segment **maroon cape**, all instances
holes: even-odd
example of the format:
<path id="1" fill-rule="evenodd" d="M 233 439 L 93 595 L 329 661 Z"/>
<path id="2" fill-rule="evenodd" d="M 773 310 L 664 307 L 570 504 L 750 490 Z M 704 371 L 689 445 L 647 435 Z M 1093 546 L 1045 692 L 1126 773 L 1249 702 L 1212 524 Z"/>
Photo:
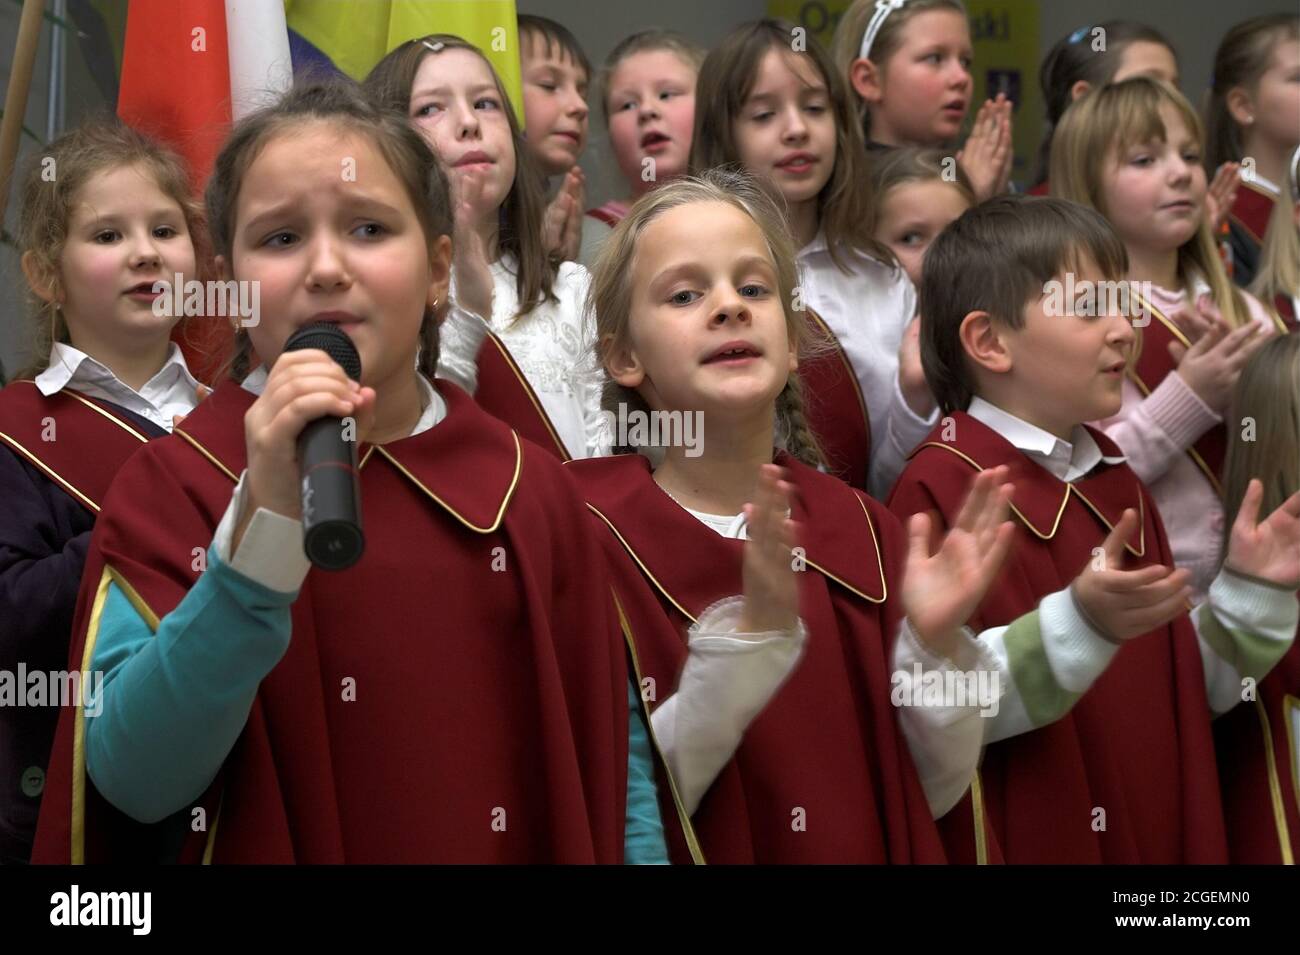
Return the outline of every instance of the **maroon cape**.
<path id="1" fill-rule="evenodd" d="M 551 453 L 562 462 L 570 460 L 572 455 L 564 445 L 530 384 L 511 356 L 507 346 L 490 330 L 480 348 L 477 359 L 478 371 L 477 389 L 474 397 L 480 407 L 507 424 L 521 435 Z"/>
<path id="2" fill-rule="evenodd" d="M 1300 762 L 1296 755 L 1297 734 L 1294 725 L 1300 710 L 1300 643 L 1296 644 L 1257 686 L 1257 699 L 1241 703 L 1214 723 L 1231 857 L 1233 863 L 1266 864 L 1294 864 L 1300 857 Z"/>
<path id="3" fill-rule="evenodd" d="M 1272 193 L 1252 183 L 1242 180 L 1233 205 L 1229 213 L 1229 221 L 1240 226 L 1254 242 L 1257 247 L 1262 245 L 1277 197 Z"/>
<path id="4" fill-rule="evenodd" d="M 740 748 L 712 785 L 693 817 L 694 831 L 710 863 L 944 862 L 941 844 L 890 700 L 890 651 L 901 613 L 897 590 L 905 554 L 904 532 L 883 507 L 834 478 L 778 454 L 797 490 L 791 509 L 802 530 L 807 567 L 800 580 L 800 614 L 809 631 L 805 655 L 786 684 L 749 727 Z M 635 454 L 570 463 L 595 518 L 605 529 L 606 558 L 612 567 L 620 600 L 630 619 L 641 680 L 651 679 L 659 702 L 673 693 L 687 655 L 685 631 L 714 601 L 742 593 L 743 542 L 722 538 L 672 501 L 652 480 L 647 459 Z M 688 847 L 671 840 L 674 859 L 685 860 Z"/>
<path id="5" fill-rule="evenodd" d="M 449 414 L 435 429 L 380 447 L 363 448 L 360 476 L 368 549 L 359 563 L 336 575 L 312 569 L 292 610 L 293 638 L 285 657 L 263 681 L 243 732 L 202 803 L 210 823 L 206 832 L 190 833 L 191 811 L 182 810 L 184 839 L 174 858 L 223 862 L 619 862 L 622 858 L 627 768 L 627 672 L 618 620 L 594 536 L 578 531 L 589 519 L 569 479 L 552 459 L 483 412 L 453 384 L 437 382 Z M 197 578 L 192 548 L 208 545 L 246 460 L 242 418 L 255 397 L 228 381 L 200 405 L 173 437 L 146 445 L 119 474 L 95 529 L 74 630 L 73 666 L 88 666 L 108 581 L 119 583 L 151 626 L 175 607 Z M 83 771 L 81 712 L 63 713 L 48 779 L 34 859 L 43 863 L 131 858 L 143 833 L 97 795 Z M 356 698 L 345 701 L 342 687 L 353 677 Z"/>
<path id="6" fill-rule="evenodd" d="M 154 435 L 147 435 L 107 404 L 66 389 L 46 398 L 32 381 L 19 380 L 0 390 L 0 440 L 25 461 L 37 468 L 58 486 L 93 513 L 98 513 L 113 479 L 125 461 Z M 53 432 L 47 431 L 47 422 L 53 426 Z"/>
<path id="7" fill-rule="evenodd" d="M 1016 863 L 1207 863 L 1228 861 L 1210 721 L 1197 639 L 1189 618 L 1184 614 L 1167 626 L 1129 641 L 1067 715 L 1052 724 L 986 747 L 978 787 L 940 822 L 951 857 L 961 861 L 1004 861 Z M 901 517 L 929 511 L 940 529 L 951 526 L 976 471 L 1008 464 L 1015 490 L 1012 502 L 1017 528 L 1010 556 L 971 623 L 978 629 L 1004 625 L 1035 609 L 1042 598 L 1071 584 L 1127 507 L 1139 511 L 1142 531 L 1128 546 L 1132 566 L 1173 562 L 1153 499 L 1127 465 L 1109 465 L 1068 486 L 977 420 L 961 412 L 952 415 L 956 440 L 942 441 L 942 424 L 917 448 L 894 490 L 889 506 Z M 1106 456 L 1119 455 L 1118 448 L 1102 433 L 1091 431 Z"/>
<path id="8" fill-rule="evenodd" d="M 824 344 L 826 352 L 800 362 L 798 370 L 803 388 L 805 407 L 810 426 L 818 439 L 829 471 L 859 490 L 866 491 L 871 449 L 870 420 L 855 371 L 834 334 L 817 313 L 807 308 L 806 315 L 815 339 Z"/>

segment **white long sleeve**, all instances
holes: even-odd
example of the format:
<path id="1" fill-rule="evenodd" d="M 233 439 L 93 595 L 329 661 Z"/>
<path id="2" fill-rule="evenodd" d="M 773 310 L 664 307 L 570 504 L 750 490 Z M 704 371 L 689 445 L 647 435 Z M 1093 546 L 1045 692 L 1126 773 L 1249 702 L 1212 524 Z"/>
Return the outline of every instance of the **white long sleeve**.
<path id="1" fill-rule="evenodd" d="M 675 692 L 656 708 L 651 718 L 654 735 L 677 784 L 678 793 L 687 811 L 692 814 L 720 771 L 733 756 L 749 726 L 789 677 L 802 655 L 807 633 L 801 620 L 794 631 L 737 634 L 744 598 L 730 597 L 711 606 L 690 629 L 688 636 L 688 656 Z"/>
<path id="2" fill-rule="evenodd" d="M 488 333 L 488 326 L 480 316 L 461 307 L 453 296 L 447 316 L 439 330 L 439 352 L 436 377 L 449 379 L 471 395 L 476 394 L 478 369 L 477 360 L 480 349 Z"/>
<path id="3" fill-rule="evenodd" d="M 894 647 L 891 700 L 897 709 L 899 722 L 934 818 L 940 818 L 955 806 L 966 792 L 979 765 L 987 720 L 997 713 L 1008 684 L 997 657 L 967 629 L 963 627 L 955 660 L 932 655 L 920 642 L 907 620 L 902 620 Z"/>

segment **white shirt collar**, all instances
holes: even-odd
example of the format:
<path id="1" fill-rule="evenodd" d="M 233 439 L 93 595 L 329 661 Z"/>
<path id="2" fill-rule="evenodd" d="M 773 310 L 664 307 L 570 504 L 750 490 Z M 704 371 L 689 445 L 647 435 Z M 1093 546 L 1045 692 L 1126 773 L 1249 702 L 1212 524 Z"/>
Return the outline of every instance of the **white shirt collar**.
<path id="1" fill-rule="evenodd" d="M 423 410 L 421 415 L 409 436 L 414 436 L 430 429 L 442 421 L 447 413 L 445 401 L 423 374 L 417 374 L 417 380 L 422 394 Z M 255 395 L 261 395 L 268 377 L 268 372 L 265 365 L 261 365 L 243 380 L 241 387 Z"/>
<path id="2" fill-rule="evenodd" d="M 973 397 L 967 413 L 994 431 L 1062 481 L 1072 482 L 1086 476 L 1100 463 L 1117 464 L 1125 462 L 1123 456 L 1105 456 L 1091 434 L 1081 425 L 1076 425 L 1068 442 L 993 405 L 980 397 Z"/>
<path id="3" fill-rule="evenodd" d="M 169 388 L 179 377 L 195 391 L 199 383 L 190 373 L 177 343 L 169 343 L 167 357 L 158 372 L 137 392 L 124 383 L 106 366 L 88 354 L 68 344 L 56 341 L 51 349 L 47 368 L 35 377 L 34 381 L 41 393 L 48 397 L 66 387 L 92 383 L 106 389 L 120 389 L 127 393 L 141 397 Z"/>
<path id="4" fill-rule="evenodd" d="M 166 431 L 171 431 L 174 417 L 186 415 L 193 410 L 198 401 L 199 382 L 190 374 L 181 351 L 175 343 L 169 343 L 167 358 L 157 373 L 137 391 L 123 382 L 105 365 L 91 356 L 67 344 L 55 343 L 51 350 L 49 366 L 33 379 L 43 395 L 50 396 L 66 388 L 112 403 L 149 421 Z"/>

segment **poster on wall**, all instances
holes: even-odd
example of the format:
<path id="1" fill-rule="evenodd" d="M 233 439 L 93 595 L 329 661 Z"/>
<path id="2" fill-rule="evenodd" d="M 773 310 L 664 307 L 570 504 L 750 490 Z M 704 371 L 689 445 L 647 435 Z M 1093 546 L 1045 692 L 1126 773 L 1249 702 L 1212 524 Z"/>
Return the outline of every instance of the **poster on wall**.
<path id="1" fill-rule="evenodd" d="M 968 128 L 983 100 L 1004 91 L 1014 104 L 1013 127 L 1015 154 L 1012 178 L 1021 190 L 1031 184 L 1042 131 L 1044 110 L 1037 74 L 1040 57 L 1039 26 L 1040 0 L 966 0 L 974 58 L 973 68 L 974 90 L 967 121 Z M 851 0 L 767 0 L 768 15 L 787 19 L 801 26 L 829 50 L 839 22 Z"/>

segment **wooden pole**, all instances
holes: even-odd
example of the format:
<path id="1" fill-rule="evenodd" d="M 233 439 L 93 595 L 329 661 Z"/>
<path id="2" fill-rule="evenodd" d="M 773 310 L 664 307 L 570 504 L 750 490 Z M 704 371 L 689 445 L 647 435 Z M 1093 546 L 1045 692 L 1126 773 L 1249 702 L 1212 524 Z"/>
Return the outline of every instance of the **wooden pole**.
<path id="1" fill-rule="evenodd" d="M 12 177 L 17 157 L 34 64 L 39 42 L 45 0 L 24 0 L 16 42 L 10 81 L 5 98 L 4 115 L 0 125 L 0 227 L 4 222 Z"/>

